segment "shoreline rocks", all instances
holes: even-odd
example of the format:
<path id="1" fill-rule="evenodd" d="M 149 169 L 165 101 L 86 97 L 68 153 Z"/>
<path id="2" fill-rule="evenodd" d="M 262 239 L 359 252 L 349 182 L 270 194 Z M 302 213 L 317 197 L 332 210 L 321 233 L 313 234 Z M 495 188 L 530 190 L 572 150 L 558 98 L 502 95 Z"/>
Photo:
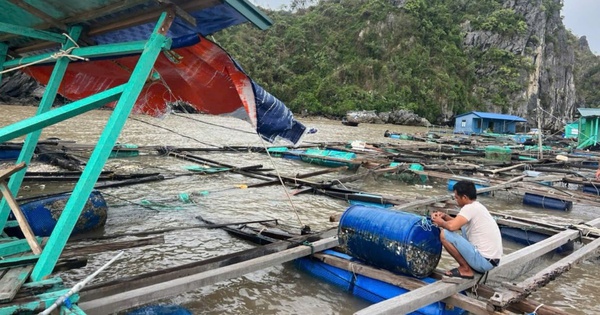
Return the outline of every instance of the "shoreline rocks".
<path id="1" fill-rule="evenodd" d="M 410 111 L 401 109 L 389 112 L 382 112 L 378 113 L 375 111 L 348 111 L 345 117 L 348 121 L 360 123 L 387 124 L 430 127 L 432 125 L 428 120 Z"/>

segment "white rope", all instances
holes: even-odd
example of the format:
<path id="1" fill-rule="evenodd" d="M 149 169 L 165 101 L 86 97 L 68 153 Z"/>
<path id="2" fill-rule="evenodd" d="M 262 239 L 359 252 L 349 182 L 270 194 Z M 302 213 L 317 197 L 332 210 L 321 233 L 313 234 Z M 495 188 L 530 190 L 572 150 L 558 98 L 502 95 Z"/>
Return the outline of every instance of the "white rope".
<path id="1" fill-rule="evenodd" d="M 600 229 L 594 227 L 581 224 L 575 224 L 577 225 L 572 225 L 570 226 L 580 231 L 585 235 L 583 236 L 587 236 L 592 233 L 596 235 L 600 235 Z"/>
<path id="2" fill-rule="evenodd" d="M 299 214 L 285 185 L 278 169 L 275 162 L 270 153 L 268 149 L 264 140 L 257 131 L 257 135 L 258 135 L 270 161 L 273 166 L 274 170 L 275 170 L 280 183 L 294 212 L 297 218 L 297 219 L 301 226 L 304 226 L 301 219 Z"/>
<path id="3" fill-rule="evenodd" d="M 67 34 L 63 33 L 66 38 L 74 44 L 74 46 L 69 48 L 65 50 L 61 48 L 58 52 L 54 53 L 47 57 L 42 59 L 25 64 L 23 64 L 16 67 L 0 71 L 0 74 L 2 74 L 14 71 L 51 60 L 57 60 L 64 57 L 68 58 L 72 61 L 81 60 L 85 61 L 89 61 L 89 59 L 84 57 L 78 56 L 71 53 L 74 49 L 81 47 Z M 20 64 L 20 60 L 19 63 Z"/>
<path id="4" fill-rule="evenodd" d="M 539 309 L 540 308 L 544 305 L 543 303 L 541 304 L 535 308 L 532 314 L 535 314 L 533 315 L 537 314 L 537 312 Z"/>

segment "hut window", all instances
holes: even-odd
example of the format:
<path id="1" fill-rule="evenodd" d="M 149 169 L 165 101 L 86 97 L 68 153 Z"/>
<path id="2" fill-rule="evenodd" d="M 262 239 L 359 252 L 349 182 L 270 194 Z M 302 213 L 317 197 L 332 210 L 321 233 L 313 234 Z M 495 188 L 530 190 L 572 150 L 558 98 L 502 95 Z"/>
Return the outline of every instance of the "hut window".
<path id="1" fill-rule="evenodd" d="M 466 127 L 466 120 L 462 120 L 461 123 L 461 127 L 464 127 L 462 128 Z"/>

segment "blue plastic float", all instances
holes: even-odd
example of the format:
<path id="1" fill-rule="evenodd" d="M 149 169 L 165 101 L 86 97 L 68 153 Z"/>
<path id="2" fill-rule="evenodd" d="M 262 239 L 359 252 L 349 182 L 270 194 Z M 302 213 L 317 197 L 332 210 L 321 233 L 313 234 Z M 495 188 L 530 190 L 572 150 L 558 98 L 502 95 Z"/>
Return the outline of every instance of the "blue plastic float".
<path id="1" fill-rule="evenodd" d="M 567 211 L 571 211 L 573 206 L 573 202 L 564 200 L 557 198 L 538 195 L 537 194 L 525 193 L 523 199 L 523 204 L 527 205 L 546 209 L 550 209 Z"/>
<path id="2" fill-rule="evenodd" d="M 350 292 L 354 295 L 373 303 L 377 303 L 400 295 L 409 291 L 409 290 L 378 280 L 374 279 L 339 268 L 330 265 L 318 260 L 307 257 L 295 260 L 295 264 L 298 269 L 305 271 L 318 278 Z M 421 308 L 408 314 L 439 315 L 457 315 L 466 314 L 466 310 L 456 307 L 447 310 L 444 302 L 436 302 Z M 326 250 L 324 253 L 351 261 L 356 261 L 358 260 L 348 255 L 331 250 Z M 427 277 L 420 279 L 430 284 L 437 280 Z"/>
<path id="3" fill-rule="evenodd" d="M 191 311 L 184 307 L 177 305 L 147 305 L 149 306 L 144 306 L 131 311 L 125 314 L 128 315 L 194 315 Z"/>
<path id="4" fill-rule="evenodd" d="M 502 226 L 500 229 L 503 239 L 511 240 L 511 241 L 528 246 L 544 240 L 550 236 L 540 233 L 534 231 L 526 230 L 519 228 L 508 227 Z M 555 249 L 555 253 L 572 252 L 574 249 L 574 243 L 571 241 L 562 245 Z"/>
<path id="5" fill-rule="evenodd" d="M 588 193 L 598 195 L 600 195 L 600 186 L 584 185 L 583 187 L 583 191 L 584 193 Z"/>
<path id="6" fill-rule="evenodd" d="M 16 160 L 19 156 L 21 151 L 21 147 L 20 146 L 10 145 L 0 145 L 0 161 L 5 160 Z"/>

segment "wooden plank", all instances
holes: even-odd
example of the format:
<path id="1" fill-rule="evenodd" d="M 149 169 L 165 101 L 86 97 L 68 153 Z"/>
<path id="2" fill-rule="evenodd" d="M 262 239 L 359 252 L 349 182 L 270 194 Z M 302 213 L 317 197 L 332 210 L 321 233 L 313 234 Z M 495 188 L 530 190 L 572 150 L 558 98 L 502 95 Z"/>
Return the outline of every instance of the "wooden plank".
<path id="1" fill-rule="evenodd" d="M 12 301 L 15 296 L 29 276 L 33 268 L 33 265 L 30 265 L 21 267 L 12 268 L 6 272 L 4 276 L 0 280 L 0 303 L 4 303 Z"/>
<path id="2" fill-rule="evenodd" d="M 92 300 L 134 289 L 148 286 L 171 280 L 177 278 L 199 273 L 218 268 L 231 265 L 266 255 L 280 252 L 284 250 L 300 246 L 307 240 L 319 239 L 321 236 L 328 237 L 336 234 L 336 230 L 329 230 L 320 235 L 302 236 L 246 250 L 186 264 L 165 269 L 127 277 L 103 283 L 89 285 L 82 289 L 81 293 L 83 300 Z"/>
<path id="3" fill-rule="evenodd" d="M 535 311 L 537 315 L 570 315 L 572 314 L 556 307 L 548 305 L 544 305 L 540 307 L 541 303 L 537 301 L 534 301 L 527 299 L 508 306 L 508 309 L 516 313 L 522 314 L 525 313 L 531 313 Z M 477 287 L 477 293 L 481 298 L 488 299 L 494 295 L 495 290 L 488 286 L 480 283 Z"/>
<path id="4" fill-rule="evenodd" d="M 0 257 L 10 256 L 13 255 L 25 252 L 29 252 L 31 249 L 29 245 L 28 240 L 24 239 L 19 239 L 11 241 L 0 243 Z M 42 238 L 38 237 L 35 239 L 39 242 L 43 241 Z"/>
<path id="5" fill-rule="evenodd" d="M 496 173 L 503 172 L 514 169 L 518 168 L 523 167 L 526 165 L 524 164 L 517 164 L 515 165 L 514 165 L 498 169 L 491 170 L 490 172 L 495 175 Z"/>
<path id="6" fill-rule="evenodd" d="M 337 237 L 331 237 L 312 243 L 311 246 L 301 246 L 236 264 L 192 275 L 137 289 L 99 298 L 96 300 L 79 303 L 80 308 L 84 310 L 88 315 L 111 313 L 170 297 L 208 285 L 221 281 L 241 276 L 245 274 L 289 261 L 340 245 Z"/>
<path id="7" fill-rule="evenodd" d="M 169 0 L 156 0 L 160 3 L 162 3 L 168 6 L 172 6 L 175 8 L 175 12 L 179 17 L 190 25 L 194 27 L 196 27 L 196 22 L 195 18 L 188 13 L 179 6 L 171 1 Z"/>
<path id="8" fill-rule="evenodd" d="M 341 167 L 333 168 L 312 172 L 311 173 L 299 174 L 292 178 L 290 179 L 301 179 L 319 175 L 331 173 L 335 172 L 339 172 L 347 170 L 348 168 L 347 166 L 343 166 Z M 280 183 L 279 179 L 275 180 L 272 180 L 267 182 L 248 185 L 248 188 L 254 188 L 266 186 Z"/>
<path id="9" fill-rule="evenodd" d="M 6 271 L 4 275 L 0 279 L 0 303 L 4 303 L 12 301 L 21 287 L 25 282 L 29 276 L 33 268 L 32 265 L 25 266 L 12 268 Z M 23 256 L 24 254 L 19 255 Z"/>
<path id="10" fill-rule="evenodd" d="M 17 172 L 26 167 L 26 163 L 24 162 L 22 162 L 18 164 L 1 171 L 0 174 L 0 180 L 4 180 L 9 178 L 12 175 Z"/>
<path id="11" fill-rule="evenodd" d="M 22 256 L 15 256 L 7 258 L 0 260 L 0 269 L 11 268 L 35 263 L 39 258 L 39 255 L 24 255 Z"/>
<path id="12" fill-rule="evenodd" d="M 164 235 L 152 237 L 128 241 L 105 243 L 107 244 L 99 244 L 76 247 L 65 248 L 63 252 L 60 257 L 63 258 L 67 258 L 79 256 L 83 256 L 100 252 L 109 251 L 120 250 L 130 248 L 152 245 L 160 244 L 164 244 Z"/>
<path id="13" fill-rule="evenodd" d="M 27 220 L 21 210 L 21 209 L 12 195 L 5 181 L 1 179 L 0 184 L 0 189 L 5 200 L 9 206 L 15 218 L 19 222 L 19 226 L 28 243 L 31 248 L 32 252 L 36 255 L 42 254 L 42 249 L 31 229 Z"/>
<path id="14" fill-rule="evenodd" d="M 14 34 L 26 37 L 44 40 L 53 42 L 58 43 L 63 43 L 66 39 L 66 37 L 56 33 L 39 30 L 34 29 L 26 27 L 15 25 L 0 22 L 0 32 Z"/>
<path id="15" fill-rule="evenodd" d="M 373 305 L 357 312 L 355 314 L 359 315 L 384 314 L 404 314 L 409 313 L 429 304 L 446 298 L 454 294 L 467 289 L 475 285 L 478 280 L 478 276 L 476 279 L 466 280 L 460 283 L 453 283 L 437 282 L 422 288 L 414 290 L 402 295 Z M 525 262 L 529 261 L 553 250 L 568 241 L 578 237 L 579 232 L 574 230 L 567 230 L 535 244 L 529 246 L 501 258 L 500 265 L 489 272 L 490 277 L 504 270 L 513 268 Z M 600 223 L 600 219 L 596 219 L 587 223 L 596 226 Z"/>
<path id="16" fill-rule="evenodd" d="M 574 265 L 596 253 L 600 244 L 600 238 L 599 238 L 581 248 L 570 255 L 549 266 L 532 276 L 515 285 L 519 290 L 512 290 L 505 292 L 498 292 L 488 301 L 494 306 L 504 308 L 509 304 L 512 304 L 523 299 L 538 289 L 544 286 L 557 277 L 571 269 Z"/>

